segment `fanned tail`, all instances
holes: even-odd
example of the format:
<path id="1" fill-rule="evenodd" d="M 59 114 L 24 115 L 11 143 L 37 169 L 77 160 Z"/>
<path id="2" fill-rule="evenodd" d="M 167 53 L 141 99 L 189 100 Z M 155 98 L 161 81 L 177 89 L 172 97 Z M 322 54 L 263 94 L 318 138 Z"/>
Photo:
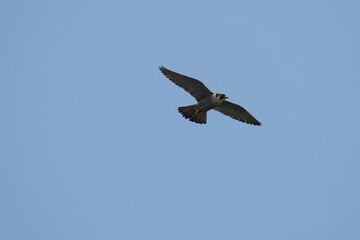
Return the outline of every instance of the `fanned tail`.
<path id="1" fill-rule="evenodd" d="M 181 113 L 184 118 L 188 119 L 193 122 L 200 124 L 206 124 L 207 117 L 207 113 L 199 110 L 198 108 L 197 110 L 197 105 L 195 104 L 196 105 L 192 105 L 180 107 L 178 109 L 179 113 Z"/>

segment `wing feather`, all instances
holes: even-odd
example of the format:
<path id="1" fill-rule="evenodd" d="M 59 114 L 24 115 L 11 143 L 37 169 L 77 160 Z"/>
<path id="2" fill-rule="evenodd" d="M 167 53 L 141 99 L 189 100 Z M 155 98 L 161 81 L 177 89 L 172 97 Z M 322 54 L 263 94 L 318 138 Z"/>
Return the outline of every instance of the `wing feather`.
<path id="1" fill-rule="evenodd" d="M 241 121 L 248 124 L 252 124 L 257 126 L 261 126 L 261 123 L 254 117 L 242 107 L 236 104 L 232 103 L 228 101 L 224 101 L 222 104 L 214 108 L 214 110 L 218 111 L 224 114 L 225 115 L 230 116 L 230 117 L 239 121 Z"/>
<path id="2" fill-rule="evenodd" d="M 207 96 L 212 94 L 212 92 L 200 81 L 190 77 L 174 72 L 162 66 L 158 68 L 166 77 L 178 86 L 182 88 L 190 94 L 198 101 Z"/>

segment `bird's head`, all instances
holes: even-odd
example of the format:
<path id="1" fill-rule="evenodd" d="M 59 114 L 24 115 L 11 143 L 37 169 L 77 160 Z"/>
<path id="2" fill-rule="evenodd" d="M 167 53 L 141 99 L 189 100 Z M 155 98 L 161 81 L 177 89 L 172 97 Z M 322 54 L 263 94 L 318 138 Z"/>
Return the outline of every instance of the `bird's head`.
<path id="1" fill-rule="evenodd" d="M 216 99 L 223 101 L 228 98 L 228 96 L 224 94 L 222 94 L 216 93 L 215 96 Z"/>

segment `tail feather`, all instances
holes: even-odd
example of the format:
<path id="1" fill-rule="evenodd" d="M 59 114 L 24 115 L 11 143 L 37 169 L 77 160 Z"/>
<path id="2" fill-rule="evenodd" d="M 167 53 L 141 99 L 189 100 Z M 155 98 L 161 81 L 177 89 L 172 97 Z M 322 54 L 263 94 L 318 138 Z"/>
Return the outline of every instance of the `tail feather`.
<path id="1" fill-rule="evenodd" d="M 199 111 L 196 106 L 196 104 L 194 105 L 179 107 L 178 109 L 179 113 L 181 113 L 184 118 L 188 119 L 193 122 L 201 124 L 206 124 L 207 117 L 207 113 L 205 112 Z"/>

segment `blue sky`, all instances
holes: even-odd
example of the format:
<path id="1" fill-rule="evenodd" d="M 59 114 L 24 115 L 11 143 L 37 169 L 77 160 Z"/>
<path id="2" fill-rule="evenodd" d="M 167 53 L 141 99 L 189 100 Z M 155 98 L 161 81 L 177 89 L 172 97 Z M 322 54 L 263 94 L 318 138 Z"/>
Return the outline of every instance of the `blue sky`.
<path id="1" fill-rule="evenodd" d="M 104 1 L 1 1 L 0 6 L 0 111 L 0 239 L 182 239 L 293 239 L 360 239 L 359 89 L 360 85 L 360 1 L 124 1 Z M 165 78 L 157 69 L 160 65 L 203 81 L 213 91 L 227 94 L 230 100 L 243 106 L 264 124 L 259 127 L 244 124 L 213 111 L 209 112 L 207 125 L 193 124 L 177 113 L 177 107 L 195 103 L 191 96 Z"/>

